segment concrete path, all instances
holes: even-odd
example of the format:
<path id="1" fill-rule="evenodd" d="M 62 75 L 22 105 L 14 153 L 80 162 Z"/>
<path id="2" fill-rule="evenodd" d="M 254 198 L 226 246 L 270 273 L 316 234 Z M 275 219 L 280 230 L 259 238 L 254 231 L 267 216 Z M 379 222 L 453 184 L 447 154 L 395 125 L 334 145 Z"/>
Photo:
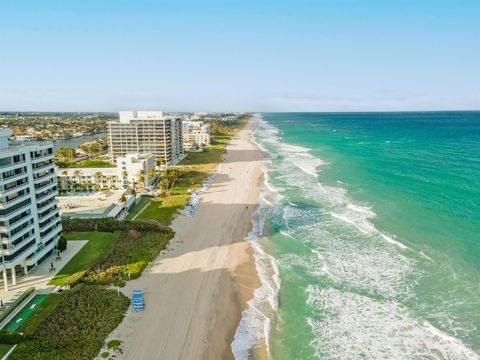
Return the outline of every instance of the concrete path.
<path id="1" fill-rule="evenodd" d="M 0 299 L 4 302 L 12 298 L 15 293 L 19 291 L 24 291 L 33 286 L 37 289 L 47 293 L 53 290 L 56 286 L 49 286 L 48 283 L 72 258 L 88 241 L 86 240 L 77 240 L 73 241 L 68 241 L 67 249 L 61 255 L 61 260 L 55 260 L 57 252 L 46 259 L 38 266 L 32 270 L 25 276 L 17 272 L 17 284 L 12 286 L 10 272 L 8 270 L 8 284 L 9 292 L 4 291 L 3 280 L 0 276 Z M 56 271 L 50 271 L 51 263 L 53 262 Z"/>

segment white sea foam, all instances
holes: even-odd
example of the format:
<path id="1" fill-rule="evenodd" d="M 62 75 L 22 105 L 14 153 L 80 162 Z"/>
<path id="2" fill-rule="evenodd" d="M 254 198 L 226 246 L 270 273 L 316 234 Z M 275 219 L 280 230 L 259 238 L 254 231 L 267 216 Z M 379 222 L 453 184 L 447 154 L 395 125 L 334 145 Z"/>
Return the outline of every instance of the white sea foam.
<path id="1" fill-rule="evenodd" d="M 320 183 L 316 180 L 318 168 L 328 163 L 311 155 L 310 149 L 297 145 L 283 144 L 278 137 L 278 131 L 273 130 L 274 127 L 261 120 L 262 128 L 262 133 L 267 130 L 268 138 L 262 136 L 263 141 L 275 147 L 273 151 L 269 151 L 269 153 L 275 153 L 275 151 L 287 160 L 280 165 L 283 174 L 278 178 L 286 181 L 288 185 L 303 189 L 306 197 L 319 201 L 320 203 L 329 205 L 332 209 L 330 214 L 337 219 L 345 223 L 355 227 L 364 234 L 375 234 L 380 235 L 382 239 L 389 243 L 397 246 L 402 249 L 409 249 L 407 246 L 390 236 L 379 231 L 370 220 L 377 216 L 371 207 L 362 205 L 354 204 L 348 197 L 345 189 L 341 187 L 328 186 Z M 305 174 L 312 176 L 312 178 L 306 177 L 294 169 L 299 169 Z M 278 188 L 274 190 L 278 193 Z"/>
<path id="2" fill-rule="evenodd" d="M 264 219 L 262 217 L 263 210 L 267 210 L 276 202 L 283 198 L 275 187 L 268 182 L 268 173 L 264 171 L 265 175 L 264 180 L 265 191 L 262 191 L 260 198 L 260 207 L 252 216 L 252 230 L 246 239 L 250 241 L 253 249 L 256 267 L 261 284 L 259 288 L 255 289 L 253 298 L 248 301 L 248 307 L 243 311 L 241 320 L 231 346 L 235 359 L 240 360 L 244 360 L 248 359 L 252 351 L 258 346 L 264 346 L 268 354 L 270 353 L 269 344 L 269 338 L 271 322 L 276 316 L 277 306 L 276 298 L 280 287 L 280 280 L 277 266 L 274 259 L 264 251 L 258 243 L 262 233 Z"/>
<path id="3" fill-rule="evenodd" d="M 401 243 L 395 240 L 391 237 L 383 233 L 381 233 L 382 238 L 389 243 L 394 244 L 399 247 L 403 249 L 408 249 L 408 247 Z"/>
<path id="4" fill-rule="evenodd" d="M 265 253 L 257 241 L 261 233 L 261 227 L 258 212 L 252 219 L 253 225 L 253 229 L 247 238 L 251 243 L 253 249 L 256 266 L 261 285 L 260 287 L 254 290 L 254 295 L 252 299 L 248 301 L 248 307 L 243 311 L 241 320 L 231 346 L 236 360 L 244 360 L 248 359 L 252 350 L 259 346 L 264 346 L 268 354 L 270 353 L 269 344 L 269 338 L 271 323 L 271 319 L 276 318 L 277 304 L 277 294 L 280 287 L 280 281 L 276 264 L 274 259 L 269 255 Z"/>
<path id="5" fill-rule="evenodd" d="M 294 239 L 301 239 L 301 243 L 310 249 L 310 255 L 304 253 L 300 256 L 291 254 L 283 255 L 280 260 L 282 265 L 301 267 L 309 275 L 325 277 L 331 283 L 338 287 L 352 289 L 364 293 L 380 296 L 384 298 L 411 297 L 416 283 L 415 279 L 422 275 L 417 271 L 413 271 L 413 260 L 401 254 L 393 248 L 386 246 L 369 236 L 351 233 L 339 232 L 336 224 L 322 221 L 317 223 L 282 231 L 281 233 Z"/>
<path id="6" fill-rule="evenodd" d="M 332 289 L 323 289 L 317 286 L 309 286 L 308 291 L 308 303 L 316 315 L 309 318 L 308 322 L 315 336 L 312 344 L 319 358 L 348 359 L 395 359 L 438 359 L 479 360 L 479 356 L 461 341 L 448 335 L 427 322 L 415 319 L 399 303 L 388 301 L 383 301 L 353 293 Z"/>
<path id="7" fill-rule="evenodd" d="M 285 157 L 289 161 L 305 173 L 312 176 L 317 177 L 317 169 L 322 166 L 328 163 L 320 159 L 315 157 L 310 154 L 310 149 L 300 146 L 295 145 L 281 144 L 280 146 L 279 153 Z"/>

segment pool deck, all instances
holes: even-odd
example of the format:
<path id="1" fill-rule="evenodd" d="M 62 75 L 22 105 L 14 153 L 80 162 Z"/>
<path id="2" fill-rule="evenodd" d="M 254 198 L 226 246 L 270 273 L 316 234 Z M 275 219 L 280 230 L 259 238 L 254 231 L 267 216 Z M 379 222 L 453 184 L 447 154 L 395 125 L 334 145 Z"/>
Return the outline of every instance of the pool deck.
<path id="1" fill-rule="evenodd" d="M 36 290 L 42 293 L 49 293 L 53 291 L 56 286 L 46 284 L 59 272 L 88 241 L 86 240 L 77 240 L 68 242 L 67 250 L 61 253 L 61 259 L 56 261 L 56 252 L 46 259 L 39 265 L 29 272 L 26 276 L 17 274 L 17 284 L 13 286 L 9 280 L 9 291 L 5 292 L 3 285 L 3 278 L 0 282 L 0 299 L 4 302 L 12 298 L 17 291 L 24 291 L 33 286 L 34 286 Z M 50 271 L 51 263 L 53 262 L 56 271 Z"/>

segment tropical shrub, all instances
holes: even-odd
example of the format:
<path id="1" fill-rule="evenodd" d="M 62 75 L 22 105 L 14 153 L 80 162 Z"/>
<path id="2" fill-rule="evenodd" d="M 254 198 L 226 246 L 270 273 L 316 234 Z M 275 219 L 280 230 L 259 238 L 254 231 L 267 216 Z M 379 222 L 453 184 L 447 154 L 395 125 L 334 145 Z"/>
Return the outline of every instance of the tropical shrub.
<path id="1" fill-rule="evenodd" d="M 44 360 L 70 359 L 75 360 L 91 359 L 95 357 L 102 347 L 104 340 L 109 333 L 115 329 L 122 320 L 128 308 L 130 301 L 127 297 L 112 290 L 108 290 L 95 286 L 79 285 L 72 290 L 65 292 L 57 307 L 45 318 L 32 335 L 21 342 L 8 359 L 15 360 L 22 359 Z"/>
<path id="2" fill-rule="evenodd" d="M 67 249 L 67 242 L 66 238 L 62 235 L 61 235 L 58 242 L 57 247 L 57 248 L 59 251 L 63 251 Z"/>
<path id="3" fill-rule="evenodd" d="M 22 334 L 11 333 L 6 330 L 0 330 L 0 343 L 3 344 L 11 344 L 11 345 L 20 343 L 24 338 Z"/>
<path id="4" fill-rule="evenodd" d="M 119 230 L 128 230 L 132 229 L 143 232 L 156 232 L 171 233 L 172 231 L 170 228 L 159 224 L 154 221 L 143 220 L 131 221 L 118 221 L 108 218 L 101 218 L 97 219 L 62 219 L 62 226 L 64 231 L 74 231 L 83 232 L 88 231 L 111 232 Z"/>
<path id="5" fill-rule="evenodd" d="M 144 231 L 139 231 L 135 229 L 131 229 L 122 232 L 115 244 L 111 252 L 105 257 L 94 264 L 79 281 L 94 284 L 101 284 L 105 285 L 113 283 L 121 286 L 124 280 L 138 278 L 147 265 L 157 257 L 161 250 L 165 249 L 169 241 L 173 236 L 173 232 L 164 233 L 160 232 Z"/>

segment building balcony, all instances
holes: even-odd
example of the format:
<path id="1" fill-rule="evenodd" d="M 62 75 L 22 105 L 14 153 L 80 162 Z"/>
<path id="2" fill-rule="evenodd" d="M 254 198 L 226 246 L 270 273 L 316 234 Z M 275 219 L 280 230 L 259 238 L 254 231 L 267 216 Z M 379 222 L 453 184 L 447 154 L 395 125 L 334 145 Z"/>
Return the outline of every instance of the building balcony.
<path id="1" fill-rule="evenodd" d="M 50 235 L 49 239 L 45 239 L 44 242 L 45 244 L 51 237 L 56 237 L 56 239 L 47 245 L 46 245 L 42 247 L 38 247 L 34 254 L 28 257 L 25 261 L 25 265 L 30 266 L 36 265 L 37 261 L 39 260 L 46 254 L 50 251 L 54 249 L 54 248 L 57 244 L 60 237 L 60 233 L 56 233 L 51 236 Z"/>
<path id="2" fill-rule="evenodd" d="M 59 216 L 53 217 L 46 217 L 46 219 L 39 225 L 40 227 L 40 231 L 44 230 L 53 225 L 61 220 L 61 217 Z M 54 215 L 56 214 L 51 214 Z"/>
<path id="3" fill-rule="evenodd" d="M 50 167 L 54 168 L 54 163 L 52 162 L 45 164 L 37 166 L 38 167 L 32 167 L 32 171 L 35 173 L 39 171 L 44 170 Z"/>
<path id="4" fill-rule="evenodd" d="M 40 225 L 40 230 L 42 233 L 42 230 L 50 228 L 51 229 L 47 230 L 47 233 L 42 236 L 47 236 L 52 230 L 53 232 L 56 227 L 56 225 L 60 225 L 61 219 L 61 217 L 58 217 L 54 219 L 49 221 L 41 226 Z"/>
<path id="5" fill-rule="evenodd" d="M 35 248 L 35 244 L 33 241 L 32 245 L 31 245 L 20 253 L 18 253 L 15 257 L 15 258 L 5 261 L 6 264 L 12 264 L 12 263 L 16 265 L 23 265 L 22 260 L 27 254 L 32 252 Z M 1 262 L 1 257 L 0 259 L 0 264 Z M 5 255 L 7 255 L 6 252 Z"/>
<path id="6" fill-rule="evenodd" d="M 51 200 L 53 201 L 50 201 L 43 205 L 38 207 L 37 205 L 37 212 L 40 213 L 46 210 L 54 205 L 56 205 L 58 204 L 58 200 L 54 199 Z"/>
<path id="7" fill-rule="evenodd" d="M 48 242 L 51 239 L 57 235 L 61 235 L 61 232 L 62 228 L 60 223 L 58 223 L 57 226 L 53 227 L 51 231 L 49 231 L 49 233 L 41 237 L 41 241 L 44 243 Z"/>
<path id="8" fill-rule="evenodd" d="M 5 244 L 12 243 L 17 240 L 35 227 L 33 223 L 24 228 L 20 231 L 13 235 L 11 235 L 9 239 L 2 239 L 2 243 L 7 243 Z"/>
<path id="9" fill-rule="evenodd" d="M 49 189 L 53 188 L 58 183 L 55 181 L 51 181 L 51 182 L 44 184 L 38 187 L 35 184 L 35 190 L 36 194 L 38 194 Z"/>
<path id="10" fill-rule="evenodd" d="M 23 216 L 13 222 L 9 222 L 7 226 L 0 226 L 0 232 L 4 232 L 3 233 L 10 231 L 15 227 L 21 224 L 30 220 L 31 220 L 32 216 L 32 214 L 28 214 L 28 215 Z"/>
<path id="11" fill-rule="evenodd" d="M 32 206 L 32 204 L 28 204 L 17 209 L 8 214 L 1 216 L 0 217 L 0 221 L 7 221 L 12 218 L 20 214 L 26 210 L 31 208 Z"/>
<path id="12" fill-rule="evenodd" d="M 0 165 L 0 169 L 4 170 L 2 171 L 8 170 L 18 167 L 19 165 L 26 164 L 26 161 L 24 160 L 21 161 L 13 162 L 12 163 Z"/>
<path id="13" fill-rule="evenodd" d="M 7 176 L 3 177 L 2 177 L 1 181 L 4 183 L 8 181 L 15 181 L 24 178 L 28 176 L 27 171 L 24 171 L 24 172 Z"/>
<path id="14" fill-rule="evenodd" d="M 36 163 L 40 161 L 44 161 L 46 160 L 53 159 L 54 154 L 52 153 L 48 154 L 45 154 L 34 157 L 31 157 L 31 161 L 32 163 Z"/>
<path id="15" fill-rule="evenodd" d="M 3 244 L 7 244 L 7 248 L 2 250 L 4 255 L 9 255 L 13 254 L 21 248 L 29 241 L 30 241 L 34 238 L 35 234 L 31 234 L 31 235 L 22 240 L 21 242 L 15 245 L 12 245 L 11 242 L 5 243 L 6 242 L 2 241 Z"/>
<path id="16" fill-rule="evenodd" d="M 35 184 L 40 182 L 48 180 L 53 178 L 57 176 L 56 175 L 54 171 L 53 171 L 41 176 L 34 178 L 34 182 Z"/>
<path id="17" fill-rule="evenodd" d="M 29 185 L 27 181 L 26 183 L 25 183 L 8 188 L 0 191 L 0 197 L 3 196 L 7 196 L 19 191 L 23 190 L 29 187 Z"/>
<path id="18" fill-rule="evenodd" d="M 39 214 L 38 218 L 40 223 L 46 220 L 56 214 L 59 213 L 60 209 L 58 207 L 51 205 L 53 206 L 47 207 L 47 209 L 51 209 L 51 210 L 47 212 L 44 216 L 41 216 L 39 212 Z"/>
<path id="19" fill-rule="evenodd" d="M 58 191 L 56 189 L 46 193 L 36 197 L 37 203 L 40 202 L 42 202 L 46 200 L 51 197 L 53 197 L 57 195 Z"/>
<path id="20" fill-rule="evenodd" d="M 26 194 L 21 195 L 12 200 L 5 202 L 5 199 L 0 200 L 0 209 L 5 209 L 17 204 L 26 199 L 30 197 L 30 193 L 26 193 Z"/>

